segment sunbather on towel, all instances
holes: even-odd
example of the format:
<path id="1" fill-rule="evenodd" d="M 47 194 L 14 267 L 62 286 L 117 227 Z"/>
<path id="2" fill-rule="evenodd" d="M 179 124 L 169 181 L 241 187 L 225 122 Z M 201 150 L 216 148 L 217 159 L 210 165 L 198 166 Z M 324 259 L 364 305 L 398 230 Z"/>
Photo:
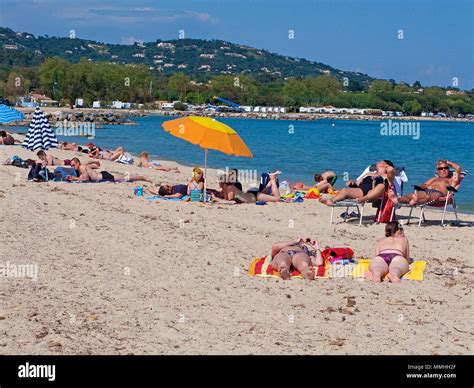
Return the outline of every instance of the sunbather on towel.
<path id="1" fill-rule="evenodd" d="M 346 199 L 355 199 L 361 203 L 375 200 L 379 198 L 383 195 L 384 191 L 393 185 L 395 174 L 394 167 L 387 165 L 384 161 L 376 163 L 377 173 L 368 173 L 356 182 L 352 181 L 349 181 L 345 184 L 350 187 L 340 190 L 333 199 L 320 198 L 319 201 L 329 206 L 333 206 L 337 202 Z"/>
<path id="2" fill-rule="evenodd" d="M 114 174 L 114 175 L 106 171 L 97 172 L 96 169 L 99 167 L 96 165 L 88 164 L 82 164 L 78 158 L 73 158 L 70 165 L 76 170 L 78 176 L 76 177 L 68 174 L 67 180 L 72 181 L 120 181 L 124 180 L 131 181 L 141 181 L 152 182 L 149 178 L 143 176 L 133 175 Z"/>
<path id="3" fill-rule="evenodd" d="M 389 197 L 395 204 L 400 203 L 408 203 L 412 206 L 434 201 L 440 197 L 446 196 L 448 192 L 448 186 L 452 186 L 455 187 L 459 183 L 461 172 L 461 166 L 454 162 L 446 160 L 438 160 L 436 163 L 436 177 L 430 179 L 424 183 L 418 186 L 415 186 L 415 192 L 399 198 L 397 198 L 396 194 L 392 191 L 389 192 Z M 451 177 L 449 169 L 451 166 L 455 171 Z"/>
<path id="4" fill-rule="evenodd" d="M 146 189 L 146 192 L 153 195 L 157 195 L 161 196 L 165 198 L 181 198 L 188 194 L 188 186 L 183 184 L 173 185 L 166 184 L 164 185 L 160 185 L 157 189 L 154 185 Z"/>
<path id="5" fill-rule="evenodd" d="M 89 148 L 78 145 L 75 143 L 69 143 L 65 141 L 64 141 L 59 145 L 58 149 L 63 150 L 75 151 L 77 152 L 88 153 L 90 152 Z"/>
<path id="6" fill-rule="evenodd" d="M 90 149 L 89 156 L 98 159 L 103 159 L 112 161 L 116 161 L 123 157 L 125 154 L 124 148 L 123 147 L 119 147 L 114 150 L 115 151 L 104 150 L 92 144 L 91 143 L 92 147 L 91 146 Z"/>
<path id="7" fill-rule="evenodd" d="M 271 264 L 274 269 L 278 271 L 281 278 L 286 280 L 290 279 L 291 267 L 293 267 L 298 270 L 305 279 L 312 280 L 315 278 L 315 271 L 310 267 L 323 265 L 324 261 L 317 241 L 308 238 L 304 239 L 302 238 L 297 241 L 291 241 L 275 243 L 272 247 L 272 259 Z"/>
<path id="8" fill-rule="evenodd" d="M 221 197 L 211 193 L 211 197 L 218 202 L 222 202 L 235 201 L 239 203 L 254 203 L 258 201 L 265 202 L 280 202 L 280 194 L 277 182 L 277 177 L 282 171 L 277 171 L 271 174 L 265 173 L 261 176 L 268 178 L 266 184 L 258 189 L 257 191 L 252 191 L 244 192 L 238 189 L 235 183 L 231 183 L 225 179 L 221 179 L 219 184 L 222 190 Z"/>
<path id="9" fill-rule="evenodd" d="M 68 159 L 63 160 L 48 154 L 45 151 L 41 150 L 37 152 L 37 155 L 39 159 L 37 162 L 42 164 L 45 166 L 53 166 L 70 165 L 70 160 Z"/>
<path id="10" fill-rule="evenodd" d="M 178 168 L 176 167 L 173 168 L 169 167 L 163 167 L 159 162 L 155 161 L 150 161 L 148 152 L 142 152 L 140 155 L 140 159 L 138 163 L 138 167 L 148 168 L 160 171 L 164 171 L 168 172 L 170 171 L 178 173 L 180 172 Z"/>
<path id="11" fill-rule="evenodd" d="M 404 234 L 402 226 L 397 222 L 388 222 L 385 228 L 385 238 L 380 239 L 376 244 L 375 253 L 375 257 L 370 261 L 369 269 L 365 274 L 366 278 L 376 283 L 380 283 L 385 276 L 393 283 L 399 283 L 402 276 L 408 272 L 409 268 L 409 243 L 407 238 Z"/>
<path id="12" fill-rule="evenodd" d="M 320 174 L 316 173 L 314 177 L 316 184 L 312 186 L 310 186 L 299 184 L 293 186 L 293 189 L 300 190 L 308 190 L 312 188 L 317 188 L 320 193 L 326 193 L 329 189 L 333 189 L 333 185 L 334 185 L 337 179 L 337 175 L 332 171 L 326 171 Z"/>

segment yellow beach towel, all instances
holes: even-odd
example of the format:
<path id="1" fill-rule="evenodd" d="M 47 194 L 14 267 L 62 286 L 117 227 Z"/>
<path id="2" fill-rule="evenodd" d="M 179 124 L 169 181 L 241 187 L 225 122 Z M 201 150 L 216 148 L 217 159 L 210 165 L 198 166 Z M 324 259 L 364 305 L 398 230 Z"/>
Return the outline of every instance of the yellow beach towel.
<path id="1" fill-rule="evenodd" d="M 410 271 L 402 277 L 404 279 L 423 281 L 424 277 L 424 272 L 426 265 L 426 261 L 418 260 L 420 261 L 414 261 L 410 266 Z M 364 277 L 365 272 L 369 269 L 370 260 L 366 259 L 361 259 L 352 273 L 352 277 L 359 278 Z"/>

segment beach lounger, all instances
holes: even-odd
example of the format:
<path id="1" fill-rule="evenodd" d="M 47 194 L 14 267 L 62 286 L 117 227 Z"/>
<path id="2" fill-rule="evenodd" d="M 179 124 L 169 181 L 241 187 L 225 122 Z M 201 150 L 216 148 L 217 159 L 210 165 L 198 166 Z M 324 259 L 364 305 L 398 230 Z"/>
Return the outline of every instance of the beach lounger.
<path id="1" fill-rule="evenodd" d="M 359 227 L 362 223 L 365 203 L 360 203 L 355 200 L 347 199 L 335 203 L 332 207 L 331 211 L 330 224 L 332 224 L 334 216 L 334 208 L 344 208 L 346 209 L 343 215 L 344 223 L 349 217 L 349 209 L 354 208 L 357 210 L 356 216 L 359 220 Z M 397 195 L 401 196 L 403 192 L 403 186 L 408 180 L 404 167 L 395 167 L 396 173 L 394 181 L 395 190 Z M 378 209 L 375 222 L 380 223 L 382 212 L 387 200 L 387 193 L 385 192 L 383 196 L 377 200 L 370 202 L 374 208 Z M 369 165 L 357 179 L 358 181 L 369 172 L 375 172 L 375 165 Z M 395 210 L 393 206 L 390 218 L 390 222 L 396 217 Z"/>
<path id="2" fill-rule="evenodd" d="M 435 201 L 429 202 L 425 204 L 412 206 L 408 204 L 400 204 L 396 207 L 406 207 L 410 208 L 408 219 L 406 224 L 408 225 L 413 218 L 419 218 L 418 227 L 424 222 L 426 222 L 425 213 L 426 209 L 437 209 L 435 210 L 443 209 L 442 219 L 440 225 L 443 226 L 445 222 L 446 215 L 449 206 L 451 206 L 456 220 L 455 222 L 459 222 L 459 219 L 457 211 L 457 207 L 455 199 L 455 193 L 458 191 L 463 180 L 468 173 L 467 169 L 461 172 L 459 183 L 454 187 L 450 186 L 447 188 L 449 193 L 445 196 L 437 198 Z M 417 207 L 421 208 L 419 217 L 413 216 L 413 210 Z"/>

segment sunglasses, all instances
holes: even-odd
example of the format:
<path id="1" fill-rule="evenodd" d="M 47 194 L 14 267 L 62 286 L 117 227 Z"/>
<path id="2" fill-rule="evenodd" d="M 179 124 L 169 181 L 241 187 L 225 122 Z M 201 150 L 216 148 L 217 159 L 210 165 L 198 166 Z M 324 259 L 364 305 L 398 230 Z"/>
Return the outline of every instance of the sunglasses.
<path id="1" fill-rule="evenodd" d="M 449 167 L 438 167 L 437 170 L 449 170 Z"/>

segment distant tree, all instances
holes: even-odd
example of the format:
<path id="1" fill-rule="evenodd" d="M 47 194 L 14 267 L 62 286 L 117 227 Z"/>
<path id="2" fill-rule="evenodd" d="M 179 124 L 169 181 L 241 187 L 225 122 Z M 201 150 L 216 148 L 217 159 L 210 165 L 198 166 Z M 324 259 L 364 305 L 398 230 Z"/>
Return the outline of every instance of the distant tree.
<path id="1" fill-rule="evenodd" d="M 307 103 L 312 103 L 321 104 L 329 98 L 332 98 L 342 91 L 342 84 L 335 78 L 330 75 L 323 75 L 315 78 L 311 77 L 305 78 L 304 82 L 306 86 L 307 96 L 308 100 Z"/>
<path id="2" fill-rule="evenodd" d="M 184 98 L 190 85 L 190 78 L 182 73 L 175 73 L 169 78 L 168 83 L 168 90 L 170 99 L 175 99 L 184 100 Z"/>
<path id="3" fill-rule="evenodd" d="M 418 101 L 413 99 L 414 100 L 409 100 L 405 102 L 402 106 L 402 111 L 410 115 L 415 116 L 420 115 L 422 111 L 423 110 L 421 105 Z"/>
<path id="4" fill-rule="evenodd" d="M 369 93 L 375 96 L 383 96 L 384 94 L 393 90 L 393 85 L 391 82 L 383 80 L 374 80 L 371 84 L 369 88 Z"/>

